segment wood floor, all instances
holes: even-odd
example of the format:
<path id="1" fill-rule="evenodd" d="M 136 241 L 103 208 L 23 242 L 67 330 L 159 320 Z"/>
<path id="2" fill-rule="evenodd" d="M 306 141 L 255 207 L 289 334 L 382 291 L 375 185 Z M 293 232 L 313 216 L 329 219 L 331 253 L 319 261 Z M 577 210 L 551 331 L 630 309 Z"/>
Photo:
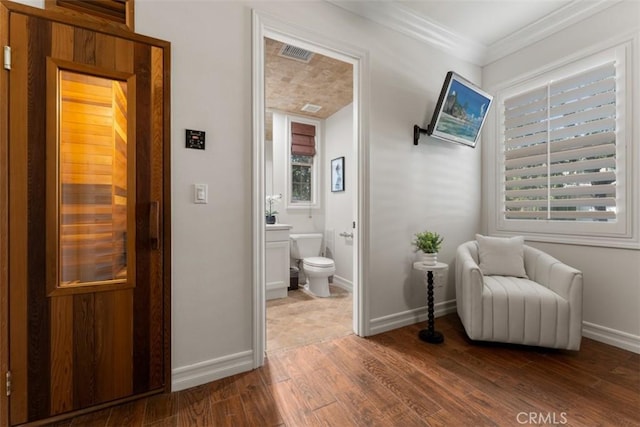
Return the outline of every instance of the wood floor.
<path id="1" fill-rule="evenodd" d="M 467 340 L 456 314 L 436 318 L 436 328 L 445 334 L 445 343 L 438 345 L 422 343 L 416 337 L 423 324 L 413 325 L 364 339 L 353 335 L 269 354 L 265 367 L 188 390 L 154 397 L 57 424 L 67 426 L 289 426 L 516 426 L 521 425 L 640 426 L 640 355 L 586 339 L 580 352 L 572 352 L 496 344 L 475 344 Z"/>

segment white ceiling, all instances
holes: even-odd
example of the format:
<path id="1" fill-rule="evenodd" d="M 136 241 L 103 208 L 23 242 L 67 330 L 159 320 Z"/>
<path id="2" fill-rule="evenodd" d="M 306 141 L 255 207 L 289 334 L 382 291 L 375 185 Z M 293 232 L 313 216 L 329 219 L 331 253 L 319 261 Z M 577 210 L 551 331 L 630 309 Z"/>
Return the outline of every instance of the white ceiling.
<path id="1" fill-rule="evenodd" d="M 545 17 L 572 2 L 572 0 L 466 0 L 423 0 L 419 1 L 396 1 L 423 18 L 431 20 L 445 27 L 462 36 L 476 41 L 484 45 L 488 46 Z"/>

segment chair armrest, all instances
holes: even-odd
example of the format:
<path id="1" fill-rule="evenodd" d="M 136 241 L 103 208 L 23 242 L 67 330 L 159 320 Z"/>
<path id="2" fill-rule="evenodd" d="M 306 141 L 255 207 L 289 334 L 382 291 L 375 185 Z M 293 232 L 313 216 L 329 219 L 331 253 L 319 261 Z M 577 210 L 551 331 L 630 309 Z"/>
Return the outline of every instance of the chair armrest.
<path id="1" fill-rule="evenodd" d="M 527 272 L 530 279 L 546 287 L 571 303 L 575 300 L 575 296 L 579 291 L 580 299 L 582 294 L 582 273 L 578 270 L 560 261 L 548 254 L 532 247 L 525 246 L 525 260 Z"/>
<path id="2" fill-rule="evenodd" d="M 472 338 L 479 337 L 482 332 L 482 296 L 484 284 L 484 280 L 483 275 L 478 265 L 470 253 L 471 248 L 469 244 L 475 245 L 475 242 L 469 242 L 459 247 L 456 254 L 456 299 L 457 311 L 466 330 L 468 335 Z"/>

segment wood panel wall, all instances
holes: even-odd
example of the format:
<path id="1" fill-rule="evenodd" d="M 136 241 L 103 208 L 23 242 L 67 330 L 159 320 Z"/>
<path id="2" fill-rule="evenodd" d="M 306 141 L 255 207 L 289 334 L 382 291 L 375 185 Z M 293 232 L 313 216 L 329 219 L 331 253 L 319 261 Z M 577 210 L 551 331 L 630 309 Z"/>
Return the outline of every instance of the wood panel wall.
<path id="1" fill-rule="evenodd" d="M 126 245 L 127 227 L 127 118 L 126 83 L 62 70 L 61 75 L 60 152 L 61 208 L 60 242 L 61 246 L 61 284 L 66 285 L 126 278 L 127 252 Z"/>

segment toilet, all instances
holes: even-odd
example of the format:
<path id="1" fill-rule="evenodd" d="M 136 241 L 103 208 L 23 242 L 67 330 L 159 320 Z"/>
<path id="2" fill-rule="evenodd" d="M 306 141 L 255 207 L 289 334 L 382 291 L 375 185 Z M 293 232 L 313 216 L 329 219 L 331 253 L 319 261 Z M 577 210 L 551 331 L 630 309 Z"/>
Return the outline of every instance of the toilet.
<path id="1" fill-rule="evenodd" d="M 307 278 L 307 289 L 313 294 L 320 297 L 330 297 L 329 284 L 328 278 L 336 272 L 334 260 L 320 256 L 322 247 L 323 234 L 319 233 L 309 233 L 307 234 L 290 234 L 290 253 L 292 258 L 296 260 L 302 260 L 301 267 L 305 277 Z"/>

